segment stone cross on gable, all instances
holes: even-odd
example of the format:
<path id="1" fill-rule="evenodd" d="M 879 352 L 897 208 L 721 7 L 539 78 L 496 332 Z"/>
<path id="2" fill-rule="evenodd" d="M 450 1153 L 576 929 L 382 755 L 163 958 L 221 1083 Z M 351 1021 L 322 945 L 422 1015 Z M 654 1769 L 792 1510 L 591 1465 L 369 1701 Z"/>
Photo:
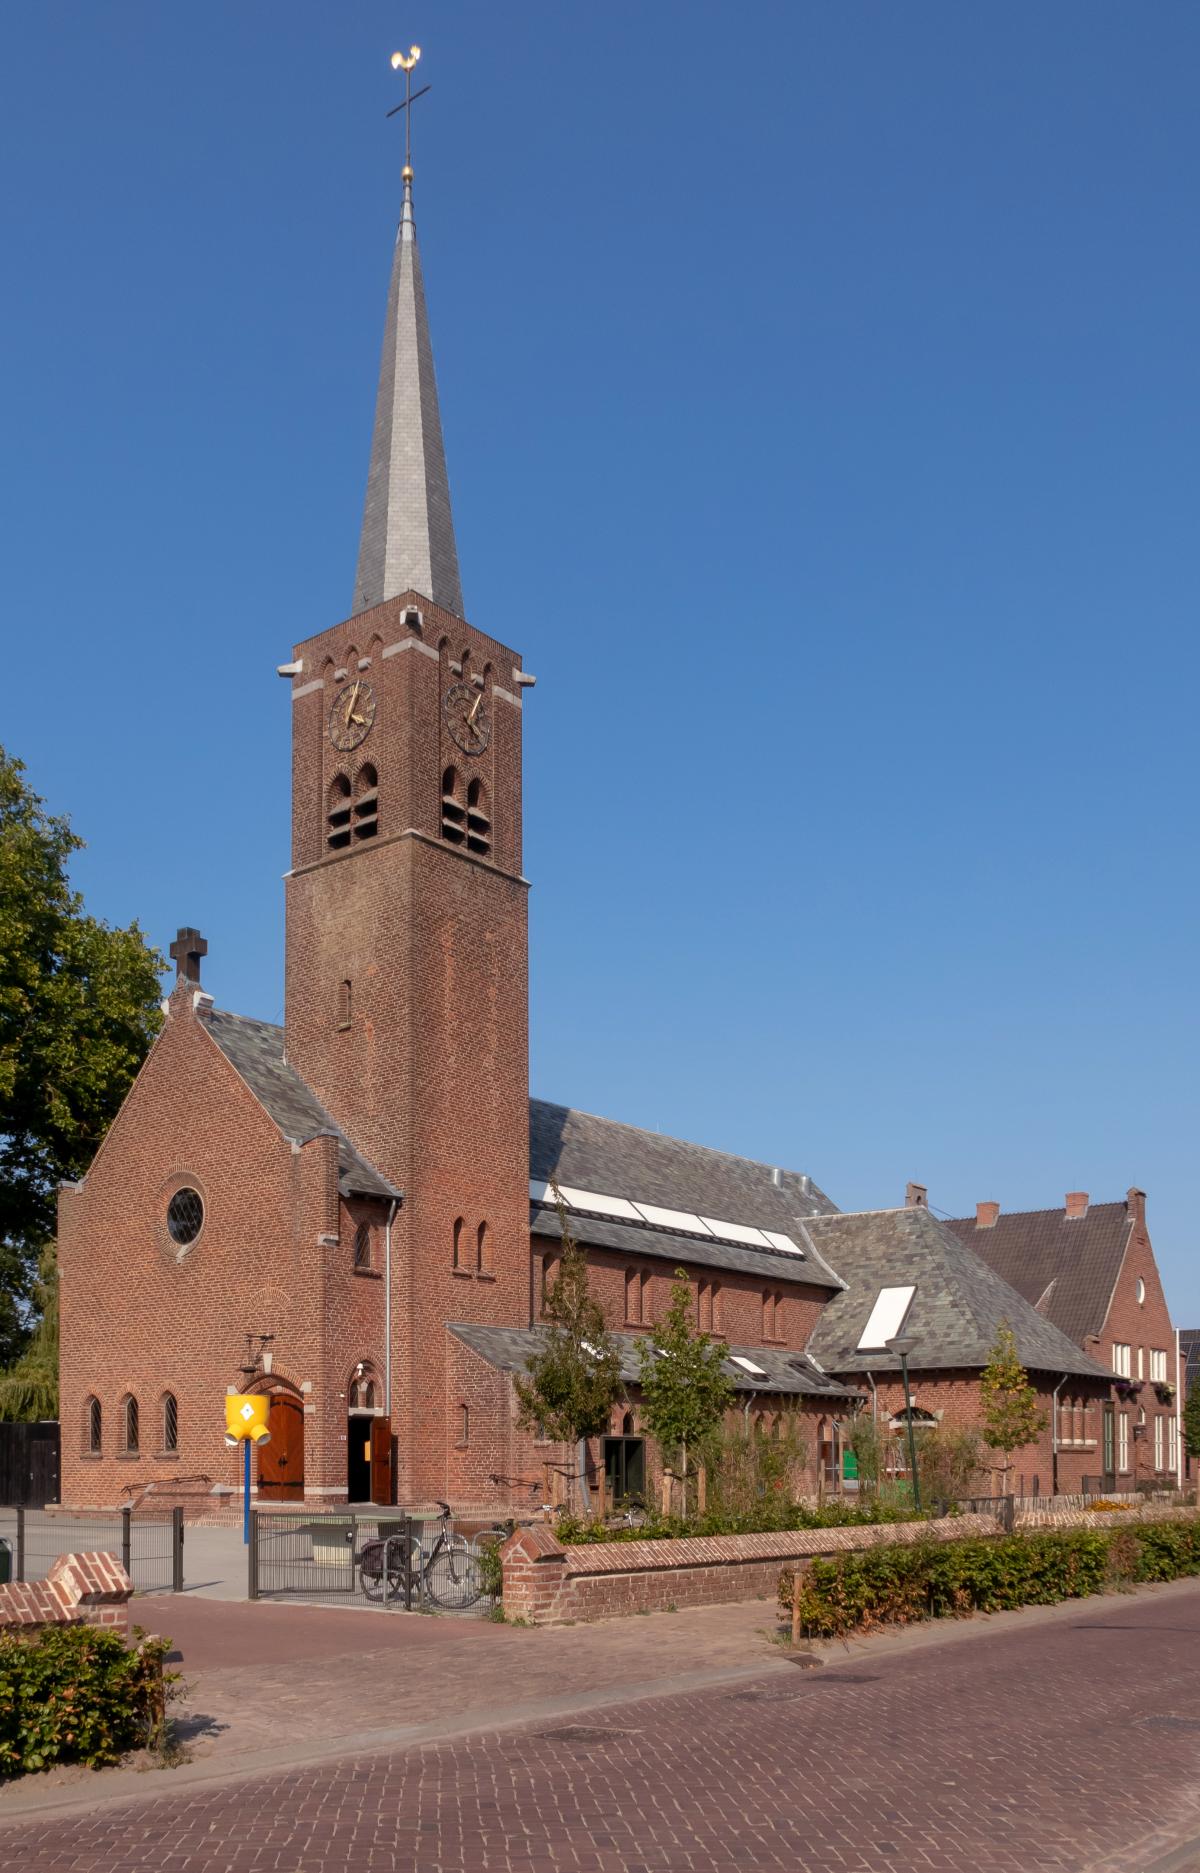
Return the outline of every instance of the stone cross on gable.
<path id="1" fill-rule="evenodd" d="M 207 954 L 208 946 L 198 930 L 187 927 L 178 929 L 177 938 L 169 947 L 169 952 L 177 966 L 177 981 L 187 981 L 199 986 L 200 980 L 201 959 Z"/>

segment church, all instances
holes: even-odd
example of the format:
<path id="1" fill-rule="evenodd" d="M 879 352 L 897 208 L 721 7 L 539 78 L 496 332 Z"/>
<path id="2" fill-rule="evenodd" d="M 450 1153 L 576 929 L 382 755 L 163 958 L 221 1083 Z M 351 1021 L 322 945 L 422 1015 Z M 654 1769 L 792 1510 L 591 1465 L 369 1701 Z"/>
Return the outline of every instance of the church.
<path id="1" fill-rule="evenodd" d="M 1114 1375 L 1099 1344 L 1085 1350 L 933 1213 L 917 1184 L 893 1209 L 845 1215 L 806 1172 L 760 1163 L 529 1097 L 527 881 L 522 868 L 522 735 L 534 680 L 517 652 L 465 618 L 413 204 L 413 172 L 407 164 L 390 280 L 361 539 L 349 618 L 296 645 L 280 667 L 292 717 L 292 852 L 286 880 L 286 1014 L 282 1028 L 217 1006 L 206 982 L 206 942 L 190 927 L 171 946 L 177 972 L 160 1033 L 84 1180 L 60 1192 L 62 1486 L 64 1502 L 80 1506 L 126 1501 L 146 1487 L 236 1488 L 238 1455 L 224 1444 L 224 1395 L 233 1387 L 270 1393 L 270 1440 L 256 1455 L 259 1503 L 450 1502 L 489 1511 L 562 1496 L 569 1453 L 518 1425 L 513 1382 L 532 1350 L 566 1215 L 621 1349 L 627 1393 L 591 1453 L 596 1504 L 648 1486 L 651 1457 L 638 1415 L 638 1343 L 664 1317 L 675 1270 L 687 1271 L 699 1326 L 722 1339 L 740 1410 L 767 1426 L 794 1411 L 802 1424 L 811 1488 L 842 1485 L 841 1432 L 860 1407 L 897 1429 L 905 1411 L 898 1361 L 885 1343 L 903 1330 L 911 1345 L 914 1420 L 974 1422 L 980 1371 L 1005 1320 L 1046 1410 L 1047 1431 L 1012 1463 L 1024 1485 L 1078 1489 L 1098 1446 L 1060 1436 L 1064 1400 L 1085 1427 L 1107 1409 Z"/>

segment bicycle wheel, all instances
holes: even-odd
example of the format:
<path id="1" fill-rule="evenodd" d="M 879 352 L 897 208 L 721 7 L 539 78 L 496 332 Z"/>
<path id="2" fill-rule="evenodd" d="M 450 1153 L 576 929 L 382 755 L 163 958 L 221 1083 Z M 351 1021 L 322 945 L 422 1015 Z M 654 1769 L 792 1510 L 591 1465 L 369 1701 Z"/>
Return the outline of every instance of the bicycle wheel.
<path id="1" fill-rule="evenodd" d="M 425 1570 L 425 1586 L 434 1603 L 448 1610 L 461 1610 L 474 1604 L 483 1594 L 483 1583 L 479 1561 L 464 1542 L 457 1541 L 438 1549 Z"/>
<path id="2" fill-rule="evenodd" d="M 375 1602 L 403 1600 L 405 1588 L 404 1562 L 401 1542 L 394 1537 L 385 1542 L 373 1542 L 364 1549 L 360 1565 L 360 1584 L 365 1597 Z M 410 1567 L 414 1597 L 419 1597 L 421 1576 L 421 1554 L 419 1542 L 413 1539 L 410 1545 Z M 383 1562 L 386 1547 L 386 1570 Z"/>

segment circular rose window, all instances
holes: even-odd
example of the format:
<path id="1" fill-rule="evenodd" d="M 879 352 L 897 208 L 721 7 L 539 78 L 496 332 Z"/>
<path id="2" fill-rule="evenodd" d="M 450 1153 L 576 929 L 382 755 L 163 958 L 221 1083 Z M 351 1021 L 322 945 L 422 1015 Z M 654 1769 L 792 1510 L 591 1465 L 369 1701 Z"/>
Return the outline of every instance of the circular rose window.
<path id="1" fill-rule="evenodd" d="M 186 1246 L 196 1239 L 202 1226 L 204 1214 L 203 1202 L 198 1192 L 190 1187 L 185 1187 L 174 1194 L 170 1200 L 167 1212 L 167 1224 L 172 1239 L 181 1246 Z"/>

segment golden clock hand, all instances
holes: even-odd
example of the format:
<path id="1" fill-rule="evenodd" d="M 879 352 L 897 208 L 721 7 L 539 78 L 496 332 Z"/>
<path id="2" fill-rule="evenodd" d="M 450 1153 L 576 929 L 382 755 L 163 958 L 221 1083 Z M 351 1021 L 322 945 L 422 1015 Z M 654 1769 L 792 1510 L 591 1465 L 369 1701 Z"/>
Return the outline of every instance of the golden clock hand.
<path id="1" fill-rule="evenodd" d="M 481 690 L 478 694 L 467 718 L 468 724 L 474 726 L 477 714 L 483 700 L 483 691 Z"/>

